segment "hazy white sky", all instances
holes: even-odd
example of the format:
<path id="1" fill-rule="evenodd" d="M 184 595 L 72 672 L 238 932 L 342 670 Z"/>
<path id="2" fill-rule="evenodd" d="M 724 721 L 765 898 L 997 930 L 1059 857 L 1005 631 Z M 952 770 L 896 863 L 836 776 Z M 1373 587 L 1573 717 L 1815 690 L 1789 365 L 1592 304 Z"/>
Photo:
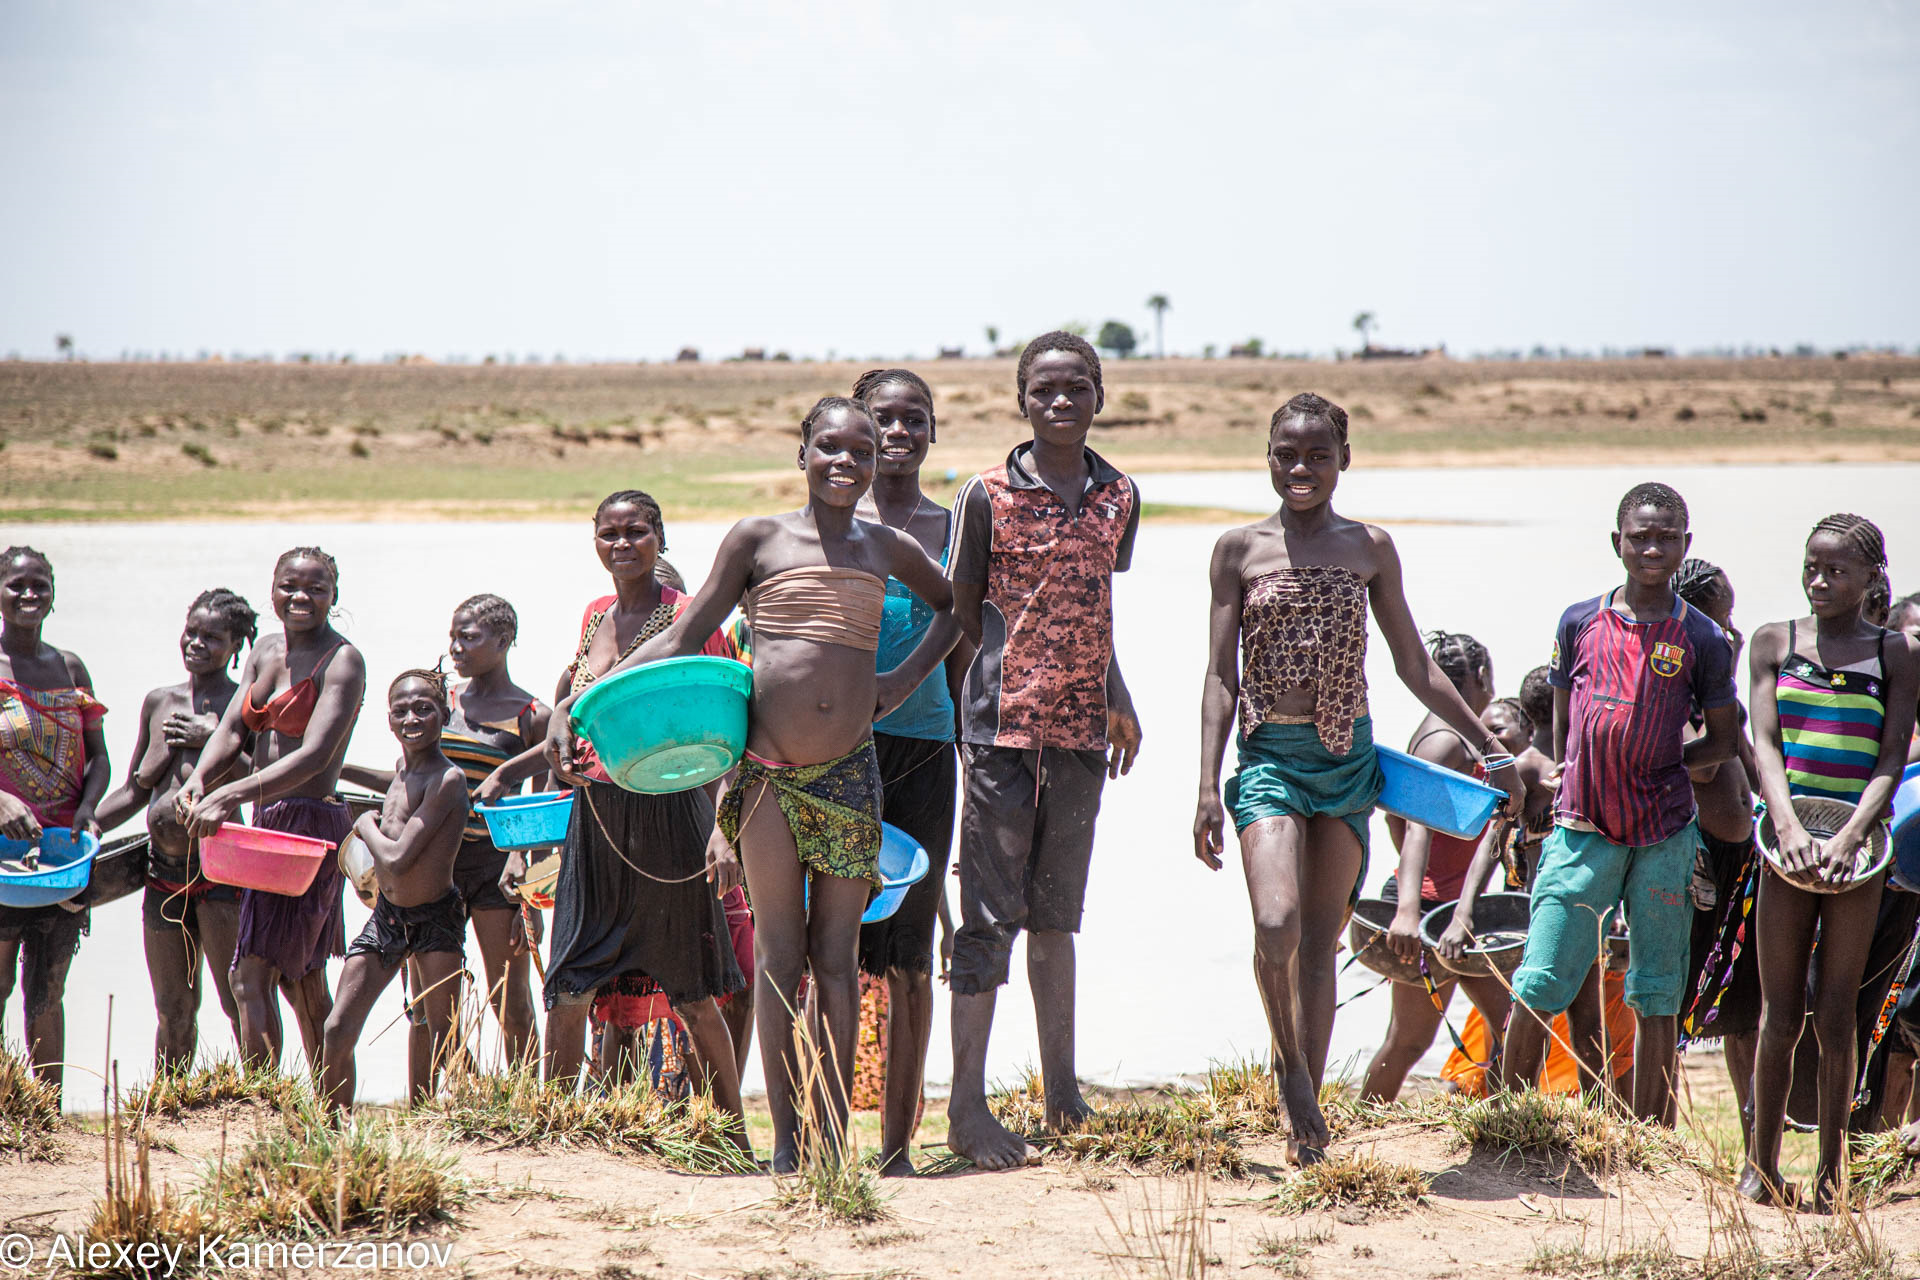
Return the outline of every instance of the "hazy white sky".
<path id="1" fill-rule="evenodd" d="M 0 0 L 0 352 L 49 353 L 58 331 L 98 358 L 138 349 L 662 357 L 689 343 L 717 356 L 752 344 L 804 354 L 931 354 L 934 348 L 1112 317 L 1147 327 L 1146 296 L 1167 293 L 1169 349 L 1255 336 L 1288 351 L 1354 345 L 1353 313 L 1375 310 L 1382 342 L 1470 350 L 1531 346 L 1920 343 L 1920 7 L 1905 0 L 1643 2 L 1029 3 L 898 4 L 586 3 Z"/>

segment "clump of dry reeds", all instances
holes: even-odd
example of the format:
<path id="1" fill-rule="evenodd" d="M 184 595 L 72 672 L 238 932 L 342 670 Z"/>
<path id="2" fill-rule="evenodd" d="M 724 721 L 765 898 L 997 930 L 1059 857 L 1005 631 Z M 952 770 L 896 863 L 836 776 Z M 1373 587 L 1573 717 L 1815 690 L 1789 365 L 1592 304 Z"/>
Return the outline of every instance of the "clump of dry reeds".
<path id="1" fill-rule="evenodd" d="M 1223 1267 L 1223 1260 L 1214 1254 L 1211 1239 L 1210 1170 L 1200 1164 L 1177 1184 L 1177 1201 L 1169 1207 L 1164 1192 L 1145 1186 L 1138 1206 L 1124 1193 L 1119 1214 L 1104 1196 L 1101 1205 L 1116 1239 L 1109 1242 L 1101 1231 L 1105 1259 L 1123 1276 L 1136 1276 L 1146 1280 L 1205 1280 Z"/>
<path id="2" fill-rule="evenodd" d="M 826 1090 L 836 1083 L 829 1078 L 830 1065 L 818 1050 L 805 1018 L 795 1020 L 795 1053 L 800 1073 L 793 1092 L 798 1124 L 796 1166 L 792 1172 L 774 1174 L 777 1201 L 784 1208 L 845 1225 L 861 1225 L 881 1221 L 892 1215 L 873 1169 L 861 1159 L 856 1135 L 838 1123 L 826 1107 Z"/>
<path id="3" fill-rule="evenodd" d="M 696 1093 L 682 1100 L 668 1099 L 652 1089 L 645 1077 L 598 1092 L 580 1092 L 567 1085 L 541 1082 L 536 1066 L 525 1064 L 496 1075 L 452 1069 L 439 1093 L 416 1108 L 413 1115 L 451 1138 L 518 1147 L 543 1145 L 582 1146 L 656 1159 L 672 1167 L 696 1173 L 754 1172 L 753 1160 L 740 1143 L 740 1121 L 715 1106 L 708 1095 Z"/>
<path id="4" fill-rule="evenodd" d="M 225 1058 L 199 1064 L 191 1069 L 159 1072 L 146 1084 L 129 1089 L 124 1102 L 125 1109 L 140 1115 L 176 1118 L 186 1112 L 229 1103 L 257 1103 L 285 1114 L 311 1099 L 311 1089 L 305 1077 L 283 1074 L 276 1070 L 247 1066 Z"/>
<path id="5" fill-rule="evenodd" d="M 1571 1159 L 1586 1168 L 1623 1167 L 1652 1172 L 1678 1167 L 1710 1172 L 1715 1162 L 1671 1129 L 1617 1114 L 1610 1107 L 1578 1097 L 1529 1090 L 1468 1102 L 1450 1101 L 1439 1110 L 1444 1122 L 1468 1145 L 1504 1156 Z"/>
<path id="6" fill-rule="evenodd" d="M 1245 1075 L 1227 1067 L 1218 1094 L 1211 1089 L 1178 1093 L 1160 1102 L 1095 1102 L 1091 1113 L 1077 1128 L 1057 1133 L 1046 1128 L 1044 1092 L 1038 1073 L 1029 1069 L 1019 1086 L 994 1093 L 989 1102 L 1000 1122 L 1041 1152 L 1060 1155 L 1073 1162 L 1111 1163 L 1166 1173 L 1207 1167 L 1229 1176 L 1244 1176 L 1247 1165 L 1237 1137 L 1241 1132 L 1270 1132 L 1285 1120 L 1262 1110 L 1258 1090 Z"/>
<path id="7" fill-rule="evenodd" d="M 60 1090 L 35 1076 L 25 1056 L 12 1051 L 10 1047 L 0 1047 L 0 1153 L 35 1160 L 51 1159 L 55 1153 L 53 1137 L 61 1118 Z"/>

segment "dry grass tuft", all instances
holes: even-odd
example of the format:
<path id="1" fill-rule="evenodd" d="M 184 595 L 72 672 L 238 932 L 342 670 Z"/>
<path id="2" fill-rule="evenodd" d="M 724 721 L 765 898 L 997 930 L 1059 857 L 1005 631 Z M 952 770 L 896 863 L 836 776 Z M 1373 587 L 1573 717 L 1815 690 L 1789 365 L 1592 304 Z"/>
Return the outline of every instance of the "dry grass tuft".
<path id="1" fill-rule="evenodd" d="M 738 1120 L 714 1106 L 709 1097 L 697 1093 L 684 1100 L 669 1100 L 654 1092 L 643 1078 L 599 1094 L 586 1094 L 540 1081 L 537 1069 L 529 1064 L 503 1074 L 481 1074 L 464 1070 L 451 1071 L 440 1093 L 412 1113 L 450 1138 L 516 1147 L 552 1144 L 564 1147 L 593 1147 L 617 1153 L 651 1158 L 678 1169 L 701 1174 L 754 1172 L 756 1166 L 735 1140 L 740 1132 Z"/>
<path id="2" fill-rule="evenodd" d="M 1163 1103 L 1095 1103 L 1089 1118 L 1073 1131 L 1058 1133 L 1046 1129 L 1043 1087 L 1037 1073 L 1029 1070 L 1021 1086 L 995 1093 L 989 1101 L 999 1121 L 1040 1151 L 1060 1155 L 1072 1162 L 1110 1163 L 1159 1172 L 1174 1172 L 1206 1168 L 1233 1177 L 1245 1176 L 1247 1166 L 1236 1135 L 1240 1129 L 1272 1130 L 1274 1119 L 1258 1115 L 1257 1094 L 1230 1083 L 1222 1095 L 1209 1090 L 1178 1094 Z"/>
<path id="3" fill-rule="evenodd" d="M 795 1091 L 798 1127 L 797 1167 L 791 1173 L 775 1173 L 776 1201 L 784 1208 L 797 1211 L 803 1215 L 845 1225 L 868 1225 L 891 1217 L 887 1194 L 882 1193 L 875 1171 L 861 1159 L 856 1135 L 842 1127 L 823 1106 L 830 1079 L 826 1056 L 819 1052 L 804 1019 L 795 1019 L 795 1050 L 800 1072 Z"/>
<path id="4" fill-rule="evenodd" d="M 1177 1184 L 1177 1201 L 1170 1206 L 1163 1188 L 1157 1194 L 1150 1184 L 1144 1185 L 1138 1207 L 1124 1193 L 1120 1215 L 1104 1196 L 1101 1203 L 1115 1238 L 1110 1242 L 1105 1231 L 1100 1233 L 1106 1259 L 1121 1276 L 1135 1276 L 1147 1280 L 1205 1280 L 1223 1270 L 1223 1260 L 1214 1254 L 1211 1241 L 1210 1170 L 1199 1165 Z"/>
<path id="5" fill-rule="evenodd" d="M 1289 1213 L 1345 1208 L 1392 1210 L 1409 1208 L 1423 1200 L 1430 1187 L 1429 1177 L 1417 1169 L 1378 1158 L 1370 1154 L 1331 1157 L 1288 1176 L 1272 1199 L 1276 1208 Z"/>
<path id="6" fill-rule="evenodd" d="M 33 1160 L 50 1160 L 55 1154 L 53 1135 L 61 1121 L 60 1089 L 35 1077 L 24 1055 L 13 1052 L 10 1047 L 0 1047 L 0 1153 Z"/>
<path id="7" fill-rule="evenodd" d="M 1635 1245 L 1613 1252 L 1591 1252 L 1581 1245 L 1541 1243 L 1525 1269 L 1530 1274 L 1573 1278 L 1577 1280 L 1682 1280 L 1706 1274 L 1696 1270 L 1689 1261 L 1676 1255 L 1665 1239 L 1645 1245 Z"/>
<path id="8" fill-rule="evenodd" d="M 1651 1173 L 1681 1167 L 1703 1172 L 1713 1171 L 1715 1161 L 1672 1130 L 1620 1115 L 1605 1106 L 1579 1098 L 1530 1090 L 1467 1102 L 1449 1099 L 1442 1113 L 1446 1123 L 1466 1144 L 1503 1156 L 1570 1159 L 1590 1170 L 1623 1166 Z"/>
<path id="9" fill-rule="evenodd" d="M 1876 1203 L 1889 1197 L 1896 1185 L 1914 1174 L 1916 1160 L 1906 1152 L 1898 1130 L 1855 1136 L 1851 1140 L 1849 1176 L 1851 1192 L 1856 1205 Z"/>
<path id="10" fill-rule="evenodd" d="M 123 1106 L 138 1115 L 178 1118 L 185 1112 L 231 1103 L 260 1103 L 286 1115 L 311 1101 L 312 1093 L 306 1079 L 272 1070 L 242 1066 L 231 1059 L 219 1059 L 182 1071 L 160 1072 L 148 1083 L 128 1091 Z"/>
<path id="11" fill-rule="evenodd" d="M 186 1261 L 197 1258 L 197 1241 L 220 1233 L 198 1204 L 162 1184 L 156 1192 L 149 1165 L 150 1140 L 143 1125 L 136 1130 L 131 1159 L 127 1152 L 126 1132 L 116 1109 L 108 1137 L 106 1192 L 79 1232 L 83 1239 L 111 1244 L 158 1244 Z M 160 1277 L 169 1274 L 162 1264 L 151 1271 L 117 1271 L 112 1274 Z"/>

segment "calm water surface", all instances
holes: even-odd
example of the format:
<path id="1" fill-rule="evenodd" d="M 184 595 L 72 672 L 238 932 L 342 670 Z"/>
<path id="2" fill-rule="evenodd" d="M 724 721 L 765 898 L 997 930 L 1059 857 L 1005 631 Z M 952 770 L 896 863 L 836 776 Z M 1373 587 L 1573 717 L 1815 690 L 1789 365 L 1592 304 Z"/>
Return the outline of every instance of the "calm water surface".
<path id="1" fill-rule="evenodd" d="M 1211 1059 L 1263 1053 L 1268 1033 L 1250 980 L 1251 922 L 1238 866 L 1211 873 L 1193 859 L 1191 841 L 1210 548 L 1224 526 L 1151 525 L 1141 531 L 1132 571 L 1116 580 L 1117 645 L 1145 726 L 1145 750 L 1131 776 L 1108 785 L 1080 949 L 1079 1061 L 1083 1076 L 1102 1082 L 1146 1082 L 1200 1069 Z M 1799 554 L 1808 525 L 1831 510 L 1861 511 L 1886 529 L 1897 591 L 1920 588 L 1920 466 L 1808 466 L 1486 470 L 1356 470 L 1343 479 L 1337 505 L 1351 515 L 1388 523 L 1403 560 L 1409 600 L 1419 626 L 1469 632 L 1489 645 L 1503 693 L 1546 657 L 1560 610 L 1620 578 L 1607 538 L 1619 497 L 1635 482 L 1655 477 L 1676 485 L 1693 506 L 1694 553 L 1721 563 L 1735 583 L 1742 629 L 1805 611 L 1798 585 Z M 144 692 L 182 678 L 176 640 L 187 602 L 205 587 L 232 586 L 264 611 L 272 562 L 284 547 L 318 542 L 342 565 L 340 628 L 365 652 L 376 696 L 393 674 L 443 653 L 451 608 L 473 592 L 494 591 L 514 601 L 523 622 L 512 665 L 518 681 L 546 698 L 574 647 L 583 606 L 606 589 L 584 518 L 572 524 L 343 524 L 15 526 L 6 539 L 44 548 L 57 564 L 59 595 L 48 638 L 84 657 L 98 682 L 117 781 L 124 773 Z M 112 1051 L 129 1083 L 147 1074 L 154 1024 L 136 896 L 96 912 L 69 984 L 69 1060 L 92 1067 L 106 1059 L 106 997 L 115 996 Z M 1148 499 L 1270 513 L 1275 502 L 1264 472 L 1142 476 Z M 376 1035 L 400 1013 L 397 986 L 371 1017 L 360 1069 L 362 1097 L 388 1100 L 403 1090 L 404 1036 L 398 1027 Z M 1421 716 L 1376 633 L 1367 659 L 1376 732 L 1382 742 L 1402 745 Z M 1019 979 L 1001 1001 L 990 1069 L 1004 1078 L 1036 1058 L 1032 1006 Z M 1362 1065 L 1386 1026 L 1387 997 L 1375 991 L 1341 1010 L 1332 1061 Z M 696 585 L 725 528 L 670 523 L 668 555 Z M 350 759 L 380 765 L 397 754 L 374 697 L 355 734 Z M 951 1076 L 943 989 L 928 1070 L 933 1082 Z M 202 1046 L 229 1052 L 232 1039 L 210 993 L 202 1010 Z M 1392 872 L 1392 848 L 1376 819 L 1368 889 Z M 95 1106 L 95 1081 L 72 1073 L 68 1106 Z M 1341 977 L 1342 996 L 1363 993 L 1375 980 L 1358 966 Z M 367 916 L 356 900 L 347 901 L 349 938 Z M 17 999 L 7 1011 L 6 1038 L 21 1038 Z"/>

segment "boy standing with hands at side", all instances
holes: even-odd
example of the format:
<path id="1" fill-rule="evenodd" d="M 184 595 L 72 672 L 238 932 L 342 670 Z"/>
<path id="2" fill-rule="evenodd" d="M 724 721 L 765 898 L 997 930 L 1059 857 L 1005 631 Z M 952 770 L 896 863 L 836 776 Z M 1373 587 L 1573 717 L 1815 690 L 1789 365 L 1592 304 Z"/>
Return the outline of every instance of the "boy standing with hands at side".
<path id="1" fill-rule="evenodd" d="M 1112 635 L 1111 575 L 1129 567 L 1140 501 L 1134 482 L 1085 446 L 1086 436 L 1104 401 L 1099 357 L 1083 338 L 1056 330 L 1026 346 L 1017 370 L 1018 403 L 1033 432 L 1003 463 L 968 482 L 957 497 L 951 561 L 955 619 L 977 650 L 962 684 L 958 739 L 966 768 L 959 848 L 962 922 L 955 939 L 951 967 L 955 1072 L 950 1104 L 949 1147 L 985 1170 L 1026 1164 L 1032 1151 L 992 1116 L 985 1098 L 985 1064 L 998 987 L 1008 980 L 1013 942 L 1026 929 L 1028 974 L 1036 1009 L 1047 1120 L 1056 1129 L 1072 1128 L 1088 1114 L 1074 1069 L 1075 949 L 1103 783 L 1128 771 L 1140 747 L 1141 731 L 1115 656 Z"/>
<path id="2" fill-rule="evenodd" d="M 1628 574 L 1625 585 L 1566 609 L 1559 623 L 1549 677 L 1554 693 L 1554 758 L 1560 762 L 1554 828 L 1541 847 L 1524 959 L 1514 978 L 1515 999 L 1500 1080 L 1507 1090 L 1536 1083 L 1551 1018 L 1569 1006 L 1597 956 L 1603 920 L 1624 901 L 1632 939 L 1625 1000 L 1637 1013 L 1633 1107 L 1640 1118 L 1669 1123 L 1678 1015 L 1685 995 L 1691 927 L 1690 883 L 1700 841 L 1689 771 L 1733 759 L 1739 728 L 1731 649 L 1718 625 L 1677 597 L 1671 585 L 1691 542 L 1686 504 L 1672 488 L 1652 483 L 1635 486 L 1621 501 L 1612 542 Z M 1692 741 L 1683 740 L 1695 704 L 1705 712 L 1704 732 Z"/>

